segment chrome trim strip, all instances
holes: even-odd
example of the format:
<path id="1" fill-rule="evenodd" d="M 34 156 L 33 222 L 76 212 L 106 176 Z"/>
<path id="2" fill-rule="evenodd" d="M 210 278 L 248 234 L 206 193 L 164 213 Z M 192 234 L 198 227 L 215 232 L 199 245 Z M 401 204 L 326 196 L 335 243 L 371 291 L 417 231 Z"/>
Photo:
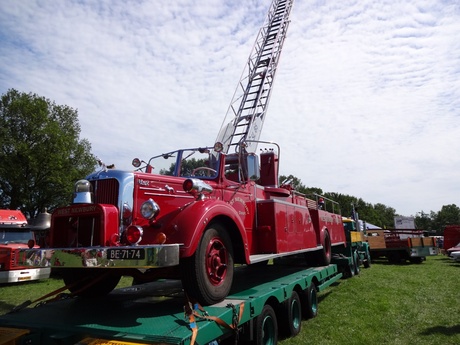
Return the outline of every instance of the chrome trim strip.
<path id="1" fill-rule="evenodd" d="M 161 267 L 174 266 L 179 264 L 179 244 L 172 244 L 168 245 L 135 246 L 129 247 L 97 247 L 73 248 L 24 249 L 19 251 L 20 265 L 32 267 L 73 268 L 130 268 L 156 268 Z M 131 250 L 136 250 L 139 259 L 133 258 L 123 258 L 123 253 L 135 253 Z M 116 253 L 119 258 L 108 258 L 108 252 Z"/>

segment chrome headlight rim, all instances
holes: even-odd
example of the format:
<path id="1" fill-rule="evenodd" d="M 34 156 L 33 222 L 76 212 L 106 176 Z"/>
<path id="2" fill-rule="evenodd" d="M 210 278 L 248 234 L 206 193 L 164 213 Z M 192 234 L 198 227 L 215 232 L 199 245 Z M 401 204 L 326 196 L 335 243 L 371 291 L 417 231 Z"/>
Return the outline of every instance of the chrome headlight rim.
<path id="1" fill-rule="evenodd" d="M 159 206 L 153 199 L 149 199 L 142 204 L 140 210 L 141 215 L 146 219 L 150 219 L 149 220 L 154 218 L 158 215 L 160 211 L 160 207 Z"/>

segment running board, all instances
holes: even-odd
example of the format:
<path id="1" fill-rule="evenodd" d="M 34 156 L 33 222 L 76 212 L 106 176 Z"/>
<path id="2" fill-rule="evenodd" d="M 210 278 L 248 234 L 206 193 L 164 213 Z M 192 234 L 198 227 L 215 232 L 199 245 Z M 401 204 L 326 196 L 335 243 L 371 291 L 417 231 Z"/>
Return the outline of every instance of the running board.
<path id="1" fill-rule="evenodd" d="M 322 249 L 323 249 L 323 246 L 316 246 L 318 247 L 308 249 L 304 249 L 287 253 L 274 253 L 264 254 L 250 255 L 249 260 L 250 258 L 250 264 L 252 264 L 278 258 L 283 257 L 305 253 L 315 251 Z"/>

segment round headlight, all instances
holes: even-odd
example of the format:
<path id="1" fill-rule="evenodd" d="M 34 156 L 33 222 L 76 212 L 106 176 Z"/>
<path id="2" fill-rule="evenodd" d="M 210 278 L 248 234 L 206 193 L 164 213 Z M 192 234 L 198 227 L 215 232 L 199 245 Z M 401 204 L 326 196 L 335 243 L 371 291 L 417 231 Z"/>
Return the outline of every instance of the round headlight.
<path id="1" fill-rule="evenodd" d="M 140 211 L 143 217 L 147 219 L 151 219 L 157 216 L 160 211 L 160 207 L 159 206 L 156 202 L 151 199 L 148 200 L 142 204 L 141 209 Z"/>

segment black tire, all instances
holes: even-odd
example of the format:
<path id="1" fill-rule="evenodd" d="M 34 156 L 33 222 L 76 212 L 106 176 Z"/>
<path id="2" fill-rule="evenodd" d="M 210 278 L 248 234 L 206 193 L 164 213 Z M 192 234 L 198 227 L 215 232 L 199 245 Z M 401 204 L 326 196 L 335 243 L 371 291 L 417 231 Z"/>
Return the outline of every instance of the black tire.
<path id="1" fill-rule="evenodd" d="M 396 252 L 391 252 L 389 253 L 388 253 L 387 257 L 390 264 L 399 264 L 403 261 L 402 260 L 400 253 Z"/>
<path id="2" fill-rule="evenodd" d="M 354 277 L 355 273 L 354 265 L 352 262 L 351 264 L 346 264 L 348 265 L 344 268 L 343 277 L 345 279 Z"/>
<path id="3" fill-rule="evenodd" d="M 181 260 L 181 270 L 183 287 L 189 295 L 189 297 L 195 299 L 203 305 L 209 305 L 217 303 L 226 298 L 232 286 L 234 266 L 233 251 L 232 243 L 228 234 L 222 226 L 218 224 L 213 224 L 203 234 L 197 249 L 192 257 Z"/>
<path id="4" fill-rule="evenodd" d="M 282 320 L 280 320 L 280 330 L 284 336 L 289 337 L 295 336 L 300 333 L 301 329 L 302 313 L 302 306 L 300 298 L 297 292 L 293 290 L 291 297 L 283 303 L 281 305 L 282 311 L 281 309 Z"/>
<path id="5" fill-rule="evenodd" d="M 408 260 L 412 263 L 416 264 L 420 264 L 426 259 L 423 257 L 415 257 L 411 258 Z"/>
<path id="6" fill-rule="evenodd" d="M 359 275 L 360 271 L 359 254 L 355 251 L 353 255 L 353 259 L 354 271 L 355 275 Z"/>
<path id="7" fill-rule="evenodd" d="M 263 307 L 261 314 L 256 317 L 254 335 L 255 333 L 254 341 L 254 345 L 276 345 L 278 340 L 278 325 L 276 315 L 274 309 L 268 304 Z"/>
<path id="8" fill-rule="evenodd" d="M 122 276 L 108 270 L 90 269 L 64 269 L 60 273 L 65 285 L 69 285 L 68 290 L 75 295 L 86 298 L 95 298 L 104 296 L 110 293 L 118 284 Z"/>
<path id="9" fill-rule="evenodd" d="M 364 268 L 370 268 L 371 266 L 371 258 L 368 252 L 366 252 L 364 261 L 363 262 Z"/>
<path id="10" fill-rule="evenodd" d="M 312 318 L 316 317 L 318 313 L 318 300 L 316 287 L 314 283 L 312 282 L 307 288 L 305 291 L 306 300 L 305 301 L 305 318 L 309 319 Z"/>
<path id="11" fill-rule="evenodd" d="M 332 255 L 332 250 L 330 236 L 328 232 L 329 231 L 325 231 L 324 237 L 321 244 L 323 248 L 320 250 L 308 253 L 305 255 L 307 262 L 307 264 L 318 267 L 321 266 L 327 266 L 331 263 Z"/>

